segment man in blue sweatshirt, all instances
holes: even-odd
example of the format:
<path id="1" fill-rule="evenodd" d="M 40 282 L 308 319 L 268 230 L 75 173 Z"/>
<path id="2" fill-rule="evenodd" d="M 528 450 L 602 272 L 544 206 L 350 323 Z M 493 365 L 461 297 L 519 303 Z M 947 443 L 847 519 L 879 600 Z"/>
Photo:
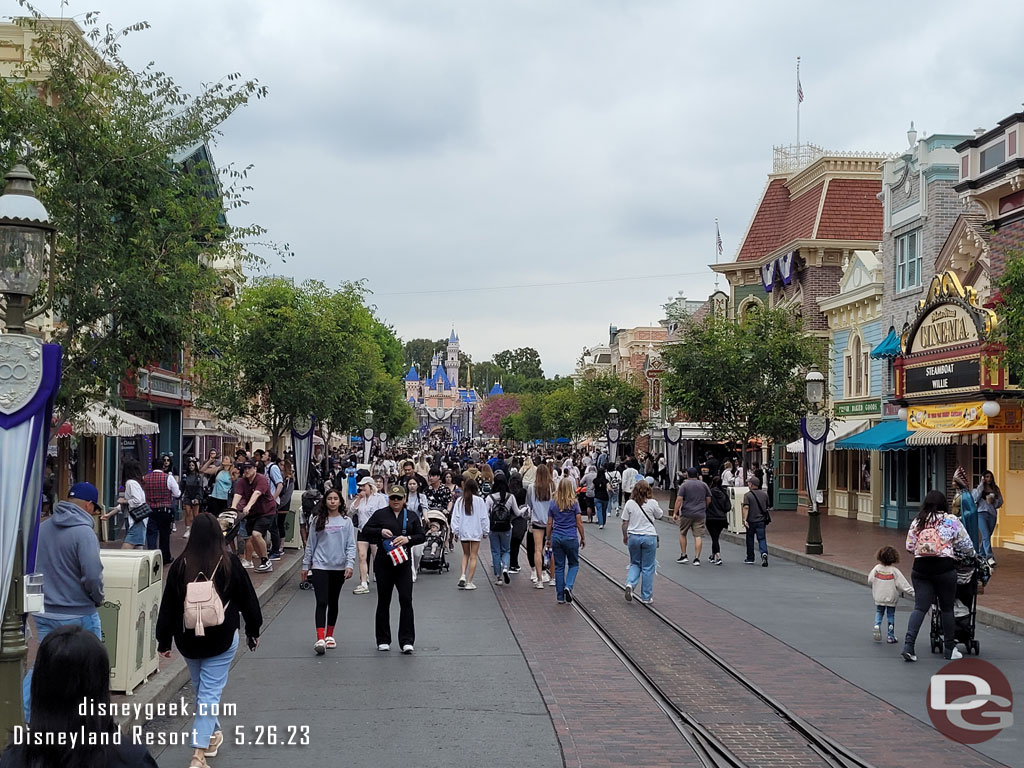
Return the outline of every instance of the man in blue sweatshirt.
<path id="1" fill-rule="evenodd" d="M 66 624 L 77 624 L 90 631 L 102 640 L 101 624 L 97 608 L 104 600 L 99 543 L 93 528 L 93 515 L 102 511 L 95 486 L 85 481 L 72 486 L 66 501 L 58 502 L 50 518 L 41 523 L 38 536 L 36 571 L 43 574 L 44 612 L 35 615 L 38 643 L 52 631 Z M 26 723 L 30 712 L 30 690 L 32 674 L 30 669 L 24 680 L 23 695 Z"/>

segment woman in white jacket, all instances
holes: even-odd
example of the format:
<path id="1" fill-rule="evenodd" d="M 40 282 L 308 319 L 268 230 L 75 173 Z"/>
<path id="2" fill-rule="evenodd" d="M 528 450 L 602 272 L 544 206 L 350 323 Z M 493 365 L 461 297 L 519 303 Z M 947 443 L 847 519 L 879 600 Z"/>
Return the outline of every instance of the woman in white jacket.
<path id="1" fill-rule="evenodd" d="M 488 510 L 485 501 L 480 497 L 477 482 L 470 477 L 463 481 L 462 496 L 453 504 L 452 523 L 452 530 L 455 537 L 459 539 L 463 549 L 462 570 L 458 584 L 459 589 L 476 590 L 473 580 L 477 564 L 480 542 L 489 535 L 490 530 Z"/>

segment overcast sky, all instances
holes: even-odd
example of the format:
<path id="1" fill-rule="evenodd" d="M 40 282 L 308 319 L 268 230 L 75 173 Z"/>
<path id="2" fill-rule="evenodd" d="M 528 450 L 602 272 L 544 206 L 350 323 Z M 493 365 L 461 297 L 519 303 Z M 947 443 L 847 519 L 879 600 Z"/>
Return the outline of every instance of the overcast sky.
<path id="1" fill-rule="evenodd" d="M 802 56 L 801 138 L 837 150 L 902 151 L 911 119 L 922 133 L 970 133 L 1020 108 L 1019 42 L 1024 23 L 1024 2 L 902 4 L 889 2 L 685 2 L 681 0 L 184 0 L 71 0 L 70 14 L 96 9 L 115 27 L 144 19 L 154 28 L 126 39 L 123 54 L 134 67 L 153 60 L 189 89 L 236 70 L 267 85 L 271 95 L 230 119 L 213 152 L 218 163 L 253 164 L 250 216 L 295 250 L 293 261 L 270 264 L 270 272 L 330 282 L 366 278 L 380 312 L 403 338 L 446 336 L 454 323 L 466 351 L 478 362 L 505 348 L 532 346 L 540 352 L 546 374 L 569 374 L 582 347 L 607 341 L 607 329 L 656 322 L 669 295 L 703 300 L 714 288 L 714 218 L 719 217 L 726 261 L 733 259 L 771 167 L 772 146 L 795 141 L 795 58 Z M 56 0 L 43 0 L 38 7 L 54 12 Z"/>

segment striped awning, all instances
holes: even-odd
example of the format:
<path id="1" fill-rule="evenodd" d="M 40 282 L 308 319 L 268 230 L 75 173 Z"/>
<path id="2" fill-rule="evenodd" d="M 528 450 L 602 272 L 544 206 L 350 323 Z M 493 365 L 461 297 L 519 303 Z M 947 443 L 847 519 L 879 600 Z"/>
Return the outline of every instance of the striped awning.
<path id="1" fill-rule="evenodd" d="M 84 414 L 74 420 L 74 432 L 81 435 L 102 435 L 112 437 L 132 437 L 144 434 L 156 434 L 160 432 L 158 424 L 105 404 L 95 403 L 88 406 Z"/>
<path id="2" fill-rule="evenodd" d="M 255 442 L 269 442 L 270 437 L 264 433 L 248 427 L 241 423 L 230 421 L 220 421 L 219 426 L 222 431 L 227 434 L 245 440 Z"/>

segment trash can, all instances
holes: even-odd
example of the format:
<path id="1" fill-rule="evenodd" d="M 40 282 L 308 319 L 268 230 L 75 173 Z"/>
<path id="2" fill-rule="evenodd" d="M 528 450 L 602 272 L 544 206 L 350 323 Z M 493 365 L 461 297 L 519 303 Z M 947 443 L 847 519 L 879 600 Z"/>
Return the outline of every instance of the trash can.
<path id="1" fill-rule="evenodd" d="M 155 629 L 163 587 L 163 565 L 160 550 L 101 550 L 105 599 L 99 610 L 103 640 L 107 648 L 111 666 L 111 691 L 129 694 L 150 675 L 157 670 L 158 658 L 156 647 Z"/>
<path id="2" fill-rule="evenodd" d="M 283 546 L 292 549 L 302 549 L 302 542 L 299 521 L 299 517 L 301 510 L 301 493 L 293 492 L 289 506 L 289 510 L 286 514 L 285 523 L 285 531 L 283 539 Z"/>

